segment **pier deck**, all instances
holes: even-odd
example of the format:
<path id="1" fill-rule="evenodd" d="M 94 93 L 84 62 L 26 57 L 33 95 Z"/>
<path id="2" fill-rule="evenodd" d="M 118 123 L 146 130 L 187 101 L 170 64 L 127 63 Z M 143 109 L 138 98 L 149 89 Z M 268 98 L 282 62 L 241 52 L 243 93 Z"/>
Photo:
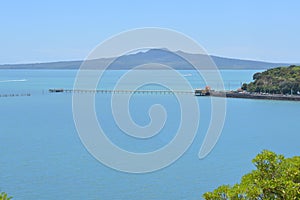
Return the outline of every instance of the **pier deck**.
<path id="1" fill-rule="evenodd" d="M 241 93 L 230 91 L 216 91 L 212 90 L 206 93 L 202 93 L 201 90 L 197 89 L 193 90 L 195 91 L 174 90 L 176 91 L 168 90 L 110 90 L 102 89 L 98 90 L 78 89 L 49 89 L 49 92 L 54 93 L 59 93 L 63 92 L 68 93 L 93 93 L 114 94 L 166 94 L 170 95 L 175 94 L 183 94 L 199 96 L 207 96 L 218 97 L 235 98 L 254 99 L 269 100 L 273 100 L 294 101 L 300 101 L 300 95 L 290 95 L 274 94 L 270 94 L 248 93 Z"/>
<path id="2" fill-rule="evenodd" d="M 170 90 L 115 90 L 103 89 L 97 90 L 79 89 L 49 89 L 49 92 L 54 93 L 62 92 L 71 93 L 103 93 L 122 94 L 190 94 L 194 95 L 194 91 L 190 91 L 178 90 L 174 91 Z"/>

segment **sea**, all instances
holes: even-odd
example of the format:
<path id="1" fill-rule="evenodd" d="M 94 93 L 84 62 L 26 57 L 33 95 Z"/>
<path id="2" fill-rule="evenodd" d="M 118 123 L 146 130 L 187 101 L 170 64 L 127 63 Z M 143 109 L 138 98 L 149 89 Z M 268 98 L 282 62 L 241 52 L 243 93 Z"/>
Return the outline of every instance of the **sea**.
<path id="1" fill-rule="evenodd" d="M 238 183 L 243 175 L 255 169 L 251 161 L 262 150 L 267 149 L 289 157 L 300 155 L 300 102 L 244 99 L 226 99 L 226 117 L 220 137 L 212 151 L 204 159 L 199 159 L 198 154 L 210 123 L 211 115 L 211 97 L 195 97 L 198 103 L 200 111 L 197 133 L 194 140 L 184 154 L 173 163 L 166 167 L 149 173 L 129 173 L 110 168 L 93 157 L 85 147 L 81 141 L 74 122 L 72 110 L 72 93 L 49 93 L 49 88 L 64 88 L 73 89 L 77 70 L 0 70 L 0 191 L 4 191 L 17 200 L 50 200 L 57 199 L 78 200 L 82 199 L 93 200 L 149 200 L 202 199 L 203 193 L 213 190 L 221 185 Z M 165 108 L 167 118 L 164 126 L 156 136 L 146 139 L 133 138 L 123 133 L 115 121 L 111 109 L 111 93 L 100 93 L 95 95 L 95 112 L 108 138 L 116 145 L 123 149 L 133 152 L 151 152 L 168 144 L 175 136 L 180 120 L 180 103 L 173 94 L 134 94 L 130 101 L 129 111 L 133 121 L 141 126 L 145 126 L 151 122 L 148 111 L 152 104 L 160 104 Z M 226 90 L 234 90 L 240 87 L 242 83 L 251 81 L 255 70 L 220 70 Z M 119 70 L 106 71 L 97 89 L 113 89 L 118 80 L 127 71 Z M 204 88 L 205 84 L 197 72 L 189 70 L 183 70 L 178 72 L 190 83 L 193 88 Z M 166 81 L 175 82 L 171 77 L 165 77 Z"/>

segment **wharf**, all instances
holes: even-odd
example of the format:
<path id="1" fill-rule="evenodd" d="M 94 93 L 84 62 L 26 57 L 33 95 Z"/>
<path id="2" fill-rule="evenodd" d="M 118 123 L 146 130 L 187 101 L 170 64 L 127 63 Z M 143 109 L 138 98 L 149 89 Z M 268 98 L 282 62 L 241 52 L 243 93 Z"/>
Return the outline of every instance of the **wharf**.
<path id="1" fill-rule="evenodd" d="M 234 98 L 255 99 L 270 100 L 274 100 L 295 101 L 300 101 L 300 95 L 293 95 L 271 94 L 249 93 L 245 92 L 225 91 L 216 91 L 212 90 L 208 91 L 207 89 L 201 90 L 203 89 L 196 89 L 193 91 L 175 90 L 110 90 L 102 89 L 98 90 L 80 89 L 49 89 L 50 94 L 51 93 L 64 93 L 62 92 L 69 93 L 92 93 L 115 94 L 161 94 L 159 95 L 166 94 L 170 95 L 173 94 L 183 94 L 199 96 L 206 96 L 219 97 Z"/>

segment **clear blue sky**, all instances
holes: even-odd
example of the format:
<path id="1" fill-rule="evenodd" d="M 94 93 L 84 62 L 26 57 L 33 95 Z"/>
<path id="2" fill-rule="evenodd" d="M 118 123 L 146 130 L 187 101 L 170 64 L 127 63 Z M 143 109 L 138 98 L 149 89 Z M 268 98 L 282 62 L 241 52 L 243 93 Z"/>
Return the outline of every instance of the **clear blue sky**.
<path id="1" fill-rule="evenodd" d="M 209 54 L 229 57 L 281 62 L 295 62 L 300 63 L 300 1 L 296 0 L 279 1 L 259 0 L 245 1 L 237 0 L 215 1 L 217 0 L 203 1 L 199 0 L 189 1 L 166 1 L 159 0 L 145 1 L 116 1 L 112 0 L 104 2 L 99 0 L 71 1 L 66 0 L 38 1 L 29 0 L 25 1 L 13 1 L 3 0 L 0 5 L 0 45 L 0 63 L 15 63 L 43 61 L 74 60 L 83 59 L 96 45 L 110 36 L 129 29 L 144 27 L 159 27 L 175 29 L 193 38 L 205 48 Z"/>

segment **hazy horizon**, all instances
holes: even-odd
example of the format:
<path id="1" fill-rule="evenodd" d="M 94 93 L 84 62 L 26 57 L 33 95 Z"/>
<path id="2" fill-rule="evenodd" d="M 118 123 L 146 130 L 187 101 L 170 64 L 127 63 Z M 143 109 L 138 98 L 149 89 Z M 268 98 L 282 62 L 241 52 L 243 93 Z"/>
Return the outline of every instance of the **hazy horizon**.
<path id="1" fill-rule="evenodd" d="M 23 61 L 12 63 L 0 63 L 0 65 L 17 65 L 40 64 L 52 63 L 61 62 L 78 62 L 85 61 L 85 58 L 81 59 L 73 59 L 67 60 L 65 59 L 61 60 L 55 60 L 37 61 L 39 60 L 33 61 L 27 61 L 21 62 Z M 210 54 L 209 56 L 213 57 L 217 57 L 221 58 L 238 60 L 249 61 L 261 62 L 272 63 L 278 63 L 295 64 L 299 64 L 300 62 L 300 61 L 296 62 L 281 62 L 265 60 L 259 60 L 243 58 L 233 57 L 222 56 L 218 55 L 214 55 Z M 103 57 L 98 59 L 111 59 L 116 58 L 112 56 L 110 57 Z M 185 52 L 183 53 L 194 54 L 191 52 Z M 132 54 L 135 54 L 140 52 L 136 52 Z"/>

